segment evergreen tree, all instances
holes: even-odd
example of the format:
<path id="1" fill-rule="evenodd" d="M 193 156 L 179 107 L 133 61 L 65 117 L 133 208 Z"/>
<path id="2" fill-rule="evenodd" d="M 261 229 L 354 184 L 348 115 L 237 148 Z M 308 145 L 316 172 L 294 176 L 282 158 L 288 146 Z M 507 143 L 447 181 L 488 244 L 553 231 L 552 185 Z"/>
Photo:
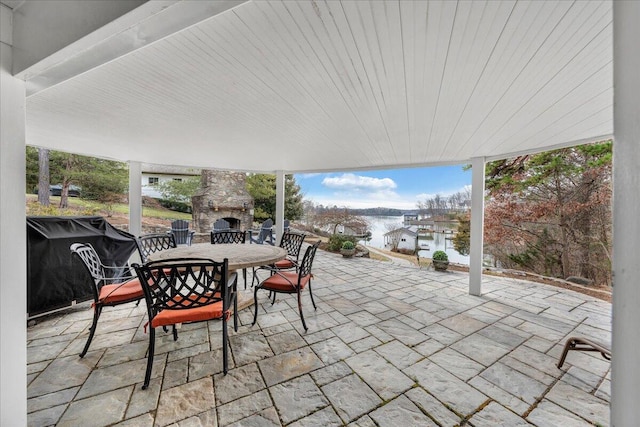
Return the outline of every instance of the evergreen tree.
<path id="1" fill-rule="evenodd" d="M 459 223 L 456 234 L 453 239 L 454 249 L 461 255 L 465 256 L 469 255 L 470 251 L 470 219 L 469 215 L 462 215 L 458 217 Z"/>
<path id="2" fill-rule="evenodd" d="M 263 221 L 270 218 L 275 220 L 276 188 L 275 175 L 269 174 L 251 174 L 247 176 L 247 190 L 254 199 L 254 219 L 257 221 Z M 303 197 L 293 175 L 285 175 L 285 204 L 284 215 L 286 219 L 293 220 L 298 220 L 302 218 L 303 212 Z"/>
<path id="3" fill-rule="evenodd" d="M 506 267 L 513 266 L 538 273 L 558 277 L 579 276 L 591 279 L 599 283 L 610 283 L 611 277 L 611 191 L 612 141 L 606 141 L 492 162 L 487 165 L 487 186 L 489 197 L 485 212 L 485 243 L 491 253 Z"/>

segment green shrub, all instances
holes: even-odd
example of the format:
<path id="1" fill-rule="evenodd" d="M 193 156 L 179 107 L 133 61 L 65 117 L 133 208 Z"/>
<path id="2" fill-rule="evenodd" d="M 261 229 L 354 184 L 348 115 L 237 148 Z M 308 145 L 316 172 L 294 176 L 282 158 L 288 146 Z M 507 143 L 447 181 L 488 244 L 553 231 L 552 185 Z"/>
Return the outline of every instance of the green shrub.
<path id="1" fill-rule="evenodd" d="M 328 250 L 333 252 L 337 252 L 341 249 L 344 242 L 349 241 L 355 245 L 356 239 L 354 236 L 343 235 L 341 234 L 335 234 L 330 236 L 328 244 Z"/>
<path id="2" fill-rule="evenodd" d="M 162 207 L 175 211 L 179 212 L 188 213 L 192 213 L 192 207 L 188 204 L 183 202 L 170 200 L 166 199 L 160 199 L 159 202 Z"/>
<path id="3" fill-rule="evenodd" d="M 341 248 L 347 250 L 351 250 L 355 248 L 355 244 L 351 241 L 347 240 L 348 241 L 344 241 Z"/>
<path id="4" fill-rule="evenodd" d="M 448 256 L 444 251 L 438 250 L 433 253 L 432 260 L 439 261 L 448 261 Z"/>

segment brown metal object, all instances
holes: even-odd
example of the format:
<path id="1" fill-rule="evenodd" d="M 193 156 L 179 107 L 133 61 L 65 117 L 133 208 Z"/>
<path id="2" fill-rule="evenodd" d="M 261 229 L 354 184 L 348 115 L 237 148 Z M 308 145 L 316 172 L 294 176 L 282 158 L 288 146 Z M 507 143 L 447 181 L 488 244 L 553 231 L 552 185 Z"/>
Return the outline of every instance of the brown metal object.
<path id="1" fill-rule="evenodd" d="M 572 350 L 579 351 L 594 351 L 598 352 L 607 360 L 611 360 L 611 351 L 603 345 L 588 339 L 580 337 L 570 337 L 567 341 L 565 345 L 564 349 L 557 366 L 559 368 L 561 368 L 567 356 L 567 353 Z"/>

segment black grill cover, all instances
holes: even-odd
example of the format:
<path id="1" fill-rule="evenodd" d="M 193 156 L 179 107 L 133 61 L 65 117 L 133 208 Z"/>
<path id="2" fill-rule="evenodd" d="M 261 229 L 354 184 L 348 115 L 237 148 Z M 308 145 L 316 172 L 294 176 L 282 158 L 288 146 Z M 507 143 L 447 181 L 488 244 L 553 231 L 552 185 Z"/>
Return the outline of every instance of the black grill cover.
<path id="1" fill-rule="evenodd" d="M 73 243 L 90 243 L 95 249 L 103 263 L 108 266 L 125 266 L 136 247 L 134 237 L 128 233 L 119 230 L 110 225 L 103 217 L 93 216 L 89 217 L 27 217 L 27 290 L 28 304 L 27 311 L 30 316 L 68 306 L 74 301 L 81 302 L 92 298 L 91 279 L 80 259 L 71 256 L 70 247 Z"/>

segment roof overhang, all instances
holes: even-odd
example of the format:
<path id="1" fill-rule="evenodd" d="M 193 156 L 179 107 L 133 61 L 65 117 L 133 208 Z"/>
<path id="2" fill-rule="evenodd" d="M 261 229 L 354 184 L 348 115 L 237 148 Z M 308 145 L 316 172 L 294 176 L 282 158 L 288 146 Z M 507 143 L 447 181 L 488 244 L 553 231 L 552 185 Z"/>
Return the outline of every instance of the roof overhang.
<path id="1" fill-rule="evenodd" d="M 478 156 L 493 159 L 612 137 L 613 129 L 612 2 L 518 1 L 482 2 L 425 1 L 245 2 L 169 2 L 160 9 L 155 1 L 144 4 L 22 72 L 31 90 L 27 100 L 27 144 L 120 160 L 234 170 L 303 172 L 401 167 L 465 163 Z"/>

